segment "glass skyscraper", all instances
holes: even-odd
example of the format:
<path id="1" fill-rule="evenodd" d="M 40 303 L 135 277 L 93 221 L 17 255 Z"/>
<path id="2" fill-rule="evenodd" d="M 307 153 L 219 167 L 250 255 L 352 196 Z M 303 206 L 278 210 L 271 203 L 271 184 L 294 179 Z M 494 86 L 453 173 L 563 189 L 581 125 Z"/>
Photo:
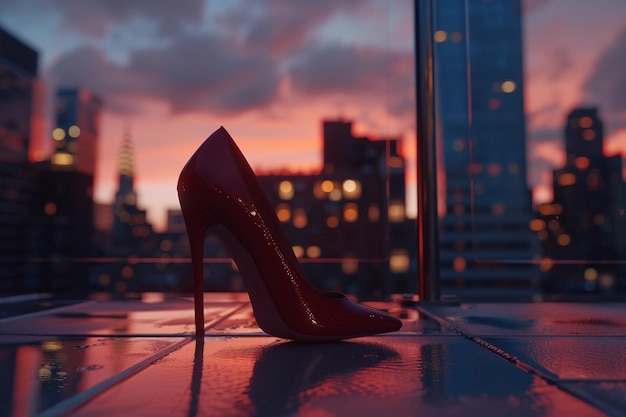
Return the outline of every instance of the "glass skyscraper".
<path id="1" fill-rule="evenodd" d="M 526 141 L 523 93 L 523 70 L 521 8 L 520 1 L 446 0 L 436 2 L 435 33 L 436 85 L 441 146 L 446 180 L 445 185 L 446 214 L 442 220 L 440 246 L 441 276 L 444 293 L 472 296 L 510 296 L 530 295 L 539 291 L 540 286 L 538 269 L 532 264 L 540 252 L 538 242 L 529 229 L 532 212 L 531 195 L 526 182 Z"/>

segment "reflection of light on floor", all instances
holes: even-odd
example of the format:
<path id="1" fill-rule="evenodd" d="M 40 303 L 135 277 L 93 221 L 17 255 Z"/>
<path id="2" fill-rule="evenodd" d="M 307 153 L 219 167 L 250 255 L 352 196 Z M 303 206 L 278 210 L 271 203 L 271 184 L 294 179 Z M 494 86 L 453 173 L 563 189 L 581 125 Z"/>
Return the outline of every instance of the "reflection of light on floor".
<path id="1" fill-rule="evenodd" d="M 165 295 L 164 293 L 156 292 L 145 292 L 147 293 L 142 293 L 141 297 L 141 301 L 144 303 L 150 304 L 159 303 L 163 302 L 165 299 Z"/>
<path id="2" fill-rule="evenodd" d="M 39 381 L 31 376 L 38 375 L 38 367 L 42 360 L 41 351 L 35 347 L 29 346 L 22 346 L 16 351 L 15 364 L 15 373 L 13 387 L 13 416 L 31 416 L 37 413 L 39 387 L 37 386 Z"/>

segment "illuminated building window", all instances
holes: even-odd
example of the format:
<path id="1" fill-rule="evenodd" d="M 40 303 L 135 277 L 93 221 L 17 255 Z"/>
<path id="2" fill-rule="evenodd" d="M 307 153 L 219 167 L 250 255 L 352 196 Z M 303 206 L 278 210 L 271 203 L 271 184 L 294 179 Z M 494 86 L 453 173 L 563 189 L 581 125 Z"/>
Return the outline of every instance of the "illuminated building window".
<path id="1" fill-rule="evenodd" d="M 581 128 L 586 129 L 590 128 L 593 124 L 593 122 L 592 118 L 588 116 L 583 116 L 585 117 L 581 117 L 578 121 L 578 124 Z"/>
<path id="2" fill-rule="evenodd" d="M 501 107 L 501 103 L 499 99 L 495 98 L 493 98 L 489 100 L 488 105 L 489 109 L 494 111 L 499 109 Z"/>
<path id="3" fill-rule="evenodd" d="M 492 206 L 492 213 L 497 216 L 500 216 L 504 214 L 505 212 L 505 205 L 502 203 L 497 203 Z"/>
<path id="4" fill-rule="evenodd" d="M 116 283 L 115 288 L 117 292 L 122 293 L 126 291 L 127 287 L 126 283 L 122 281 L 120 281 Z"/>
<path id="5" fill-rule="evenodd" d="M 344 198 L 349 199 L 358 199 L 361 195 L 361 183 L 357 180 L 352 179 L 348 179 L 343 182 L 343 192 Z"/>
<path id="6" fill-rule="evenodd" d="M 338 227 L 339 223 L 339 220 L 337 216 L 332 215 L 327 218 L 326 223 L 329 228 L 334 228 Z"/>
<path id="7" fill-rule="evenodd" d="M 551 219 L 548 223 L 548 228 L 553 231 L 555 231 L 559 230 L 560 226 L 560 225 L 559 221 L 555 219 Z"/>
<path id="8" fill-rule="evenodd" d="M 65 139 L 66 135 L 65 131 L 61 128 L 55 128 L 52 132 L 52 136 L 54 140 L 60 141 L 64 139 Z"/>
<path id="9" fill-rule="evenodd" d="M 583 156 L 581 156 L 575 159 L 574 164 L 578 170 L 586 170 L 589 166 L 590 163 L 588 158 Z"/>
<path id="10" fill-rule="evenodd" d="M 133 192 L 126 194 L 124 198 L 124 203 L 131 206 L 136 204 L 136 196 Z"/>
<path id="11" fill-rule="evenodd" d="M 541 215 L 558 215 L 562 213 L 562 207 L 558 204 L 542 204 L 539 209 Z"/>
<path id="12" fill-rule="evenodd" d="M 307 214 L 305 210 L 301 208 L 298 208 L 294 210 L 293 217 L 293 224 L 295 228 L 301 229 L 306 227 L 308 222 L 307 218 Z"/>
<path id="13" fill-rule="evenodd" d="M 453 268 L 455 271 L 456 272 L 463 272 L 466 268 L 466 261 L 465 259 L 461 257 L 458 257 L 453 260 Z"/>
<path id="14" fill-rule="evenodd" d="M 593 268 L 587 268 L 584 272 L 584 278 L 586 281 L 593 282 L 597 281 L 599 275 L 597 270 Z"/>
<path id="15" fill-rule="evenodd" d="M 303 247 L 298 245 L 294 245 L 292 248 L 292 249 L 294 253 L 297 258 L 300 258 L 304 256 L 304 251 Z"/>
<path id="16" fill-rule="evenodd" d="M 574 174 L 570 173 L 564 173 L 560 175 L 559 175 L 557 179 L 557 181 L 558 185 L 563 186 L 570 186 L 576 183 L 576 178 Z"/>
<path id="17" fill-rule="evenodd" d="M 380 211 L 379 207 L 377 203 L 370 203 L 367 213 L 368 213 L 368 218 L 370 222 L 375 223 L 379 221 L 380 219 Z"/>
<path id="18" fill-rule="evenodd" d="M 78 126 L 74 125 L 72 125 L 68 130 L 69 136 L 73 138 L 78 138 L 80 135 L 80 129 Z"/>
<path id="19" fill-rule="evenodd" d="M 566 246 L 570 244 L 571 243 L 571 239 L 569 235 L 565 234 L 562 234 L 557 237 L 557 243 L 561 246 Z"/>
<path id="20" fill-rule="evenodd" d="M 441 43 L 445 42 L 447 38 L 447 34 L 445 31 L 441 30 L 437 30 L 434 34 L 434 38 L 435 42 L 440 43 Z"/>
<path id="21" fill-rule="evenodd" d="M 306 255 L 310 258 L 319 258 L 321 255 L 321 250 L 319 246 L 309 246 L 306 251 Z"/>
<path id="22" fill-rule="evenodd" d="M 405 273 L 409 271 L 410 267 L 410 259 L 408 251 L 403 249 L 396 249 L 391 252 L 389 259 L 389 268 L 392 273 Z"/>
<path id="23" fill-rule="evenodd" d="M 316 182 L 314 185 L 313 190 L 313 194 L 316 199 L 325 199 L 327 194 L 323 189 L 322 185 L 324 184 L 320 182 Z"/>
<path id="24" fill-rule="evenodd" d="M 546 257 L 541 260 L 539 266 L 541 270 L 541 271 L 546 272 L 550 270 L 554 265 L 554 261 L 550 258 Z"/>
<path id="25" fill-rule="evenodd" d="M 342 272 L 345 274 L 355 274 L 358 270 L 358 260 L 349 258 L 347 259 L 343 259 L 341 264 Z"/>
<path id="26" fill-rule="evenodd" d="M 492 176 L 496 176 L 500 174 L 502 170 L 502 168 L 500 164 L 491 163 L 493 164 L 488 164 L 487 169 L 488 174 Z"/>
<path id="27" fill-rule="evenodd" d="M 598 281 L 599 281 L 599 285 L 603 288 L 610 288 L 614 286 L 615 280 L 614 276 L 608 273 L 602 273 L 604 274 L 600 274 Z"/>
<path id="28" fill-rule="evenodd" d="M 98 283 L 102 286 L 107 286 L 110 284 L 111 280 L 110 275 L 106 274 L 107 273 L 103 273 L 98 276 Z"/>
<path id="29" fill-rule="evenodd" d="M 501 91 L 508 94 L 509 93 L 511 93 L 515 91 L 517 86 L 515 82 L 511 80 L 508 80 L 503 82 L 502 83 L 500 87 L 501 87 Z"/>
<path id="30" fill-rule="evenodd" d="M 130 218 L 130 214 L 128 212 L 124 211 L 123 210 L 120 214 L 119 212 L 119 217 L 120 221 L 125 222 L 125 223 L 129 222 Z"/>
<path id="31" fill-rule="evenodd" d="M 50 201 L 46 203 L 44 207 L 44 213 L 47 215 L 55 215 L 57 211 L 57 206 L 55 202 Z"/>
<path id="32" fill-rule="evenodd" d="M 584 140 L 589 141 L 590 141 L 596 138 L 596 132 L 592 129 L 587 129 L 583 131 L 582 136 Z"/>
<path id="33" fill-rule="evenodd" d="M 286 181 L 281 181 L 279 184 L 278 190 L 279 196 L 282 200 L 291 200 L 294 196 L 294 187 L 292 183 L 293 182 L 288 181 L 284 180 Z"/>
<path id="34" fill-rule="evenodd" d="M 329 200 L 334 201 L 340 201 L 342 198 L 342 193 L 340 189 L 338 188 L 334 188 L 328 195 Z"/>
<path id="35" fill-rule="evenodd" d="M 455 215 L 459 216 L 464 214 L 465 212 L 465 206 L 462 204 L 455 204 L 453 208 L 454 215 Z"/>
<path id="36" fill-rule="evenodd" d="M 542 230 L 537 233 L 538 238 L 542 241 L 545 241 L 548 237 L 549 236 L 547 231 L 543 230 Z"/>
<path id="37" fill-rule="evenodd" d="M 481 164 L 475 163 L 471 163 L 473 164 L 469 164 L 468 169 L 469 173 L 472 175 L 480 174 L 482 172 L 483 168 Z"/>
<path id="38" fill-rule="evenodd" d="M 463 34 L 461 32 L 455 31 L 450 34 L 450 40 L 455 43 L 457 43 L 461 42 L 463 38 Z"/>
<path id="39" fill-rule="evenodd" d="M 73 156 L 71 154 L 67 153 L 60 152 L 58 153 L 53 154 L 52 159 L 52 163 L 53 165 L 64 166 L 69 166 L 73 164 L 74 160 Z"/>
<path id="40" fill-rule="evenodd" d="M 395 156 L 393 156 L 389 158 L 388 163 L 390 167 L 395 168 L 402 168 L 404 165 L 403 159 L 401 157 Z"/>
<path id="41" fill-rule="evenodd" d="M 453 143 L 453 149 L 456 151 L 460 151 L 464 150 L 465 146 L 465 142 L 463 139 L 459 138 L 460 139 L 456 139 Z"/>
<path id="42" fill-rule="evenodd" d="M 289 205 L 284 203 L 282 204 L 278 204 L 276 210 L 276 214 L 278 218 L 281 222 L 288 222 L 291 218 L 291 210 Z"/>
<path id="43" fill-rule="evenodd" d="M 134 271 L 132 267 L 128 265 L 122 268 L 121 273 L 122 277 L 126 279 L 130 279 L 134 275 Z"/>
<path id="44" fill-rule="evenodd" d="M 391 201 L 389 205 L 388 211 L 389 221 L 395 223 L 403 222 L 405 219 L 405 208 L 403 202 L 399 201 Z"/>
<path id="45" fill-rule="evenodd" d="M 354 222 L 358 220 L 358 207 L 356 204 L 352 203 L 348 203 L 344 205 L 343 215 L 343 219 L 347 222 Z"/>
<path id="46" fill-rule="evenodd" d="M 333 181 L 329 180 L 326 180 L 321 183 L 321 189 L 326 193 L 330 193 L 335 187 Z"/>
<path id="47" fill-rule="evenodd" d="M 599 226 L 603 224 L 604 224 L 605 220 L 604 216 L 601 214 L 597 214 L 593 216 L 593 224 Z"/>
<path id="48" fill-rule="evenodd" d="M 530 230 L 537 232 L 538 232 L 545 229 L 546 225 L 545 221 L 541 219 L 534 219 L 530 221 L 529 226 Z"/>

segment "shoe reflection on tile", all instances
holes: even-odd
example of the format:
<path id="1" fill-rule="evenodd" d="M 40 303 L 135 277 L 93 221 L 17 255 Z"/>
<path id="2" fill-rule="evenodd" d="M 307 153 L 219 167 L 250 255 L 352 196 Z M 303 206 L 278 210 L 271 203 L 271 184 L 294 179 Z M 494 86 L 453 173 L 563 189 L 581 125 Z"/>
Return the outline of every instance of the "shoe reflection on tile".
<path id="1" fill-rule="evenodd" d="M 254 367 L 249 386 L 249 397 L 255 407 L 257 415 L 272 415 L 277 416 L 291 414 L 310 399 L 326 389 L 335 389 L 357 372 L 378 366 L 384 362 L 399 358 L 399 354 L 394 349 L 379 344 L 353 341 L 322 344 L 305 345 L 291 342 L 264 347 Z"/>
<path id="2" fill-rule="evenodd" d="M 264 416 L 269 415 L 273 416 L 290 415 L 319 391 L 324 391 L 325 384 L 340 383 L 352 374 L 373 367 L 380 366 L 383 362 L 399 358 L 399 354 L 392 348 L 373 343 L 353 341 L 317 344 L 303 344 L 295 342 L 288 342 L 260 347 L 246 393 L 251 403 L 254 415 Z M 198 343 L 195 347 L 188 416 L 197 416 L 202 389 L 204 358 L 204 343 Z"/>

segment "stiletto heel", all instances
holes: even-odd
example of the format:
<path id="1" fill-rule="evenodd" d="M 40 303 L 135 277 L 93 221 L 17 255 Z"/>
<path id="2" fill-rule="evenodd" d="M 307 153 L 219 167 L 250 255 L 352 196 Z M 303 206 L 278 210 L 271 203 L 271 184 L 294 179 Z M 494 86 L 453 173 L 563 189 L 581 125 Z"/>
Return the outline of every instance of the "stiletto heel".
<path id="1" fill-rule="evenodd" d="M 394 331 L 401 327 L 401 321 L 381 311 L 354 303 L 342 294 L 316 290 L 307 282 L 275 213 L 257 178 L 229 134 L 222 126 L 208 138 L 191 157 L 181 172 L 177 188 L 191 247 L 194 283 L 194 298 L 197 337 L 202 338 L 204 334 L 203 301 L 202 291 L 204 238 L 209 227 L 216 226 L 224 243 L 238 266 L 247 289 L 258 325 L 266 333 L 283 338 L 307 342 L 331 341 Z"/>
<path id="2" fill-rule="evenodd" d="M 207 229 L 218 222 L 213 217 L 197 203 L 186 194 L 180 194 L 179 199 L 181 204 L 181 208 L 185 222 L 191 251 L 194 297 L 195 327 L 196 340 L 203 341 L 204 335 L 204 312 L 203 279 L 204 242 Z"/>

